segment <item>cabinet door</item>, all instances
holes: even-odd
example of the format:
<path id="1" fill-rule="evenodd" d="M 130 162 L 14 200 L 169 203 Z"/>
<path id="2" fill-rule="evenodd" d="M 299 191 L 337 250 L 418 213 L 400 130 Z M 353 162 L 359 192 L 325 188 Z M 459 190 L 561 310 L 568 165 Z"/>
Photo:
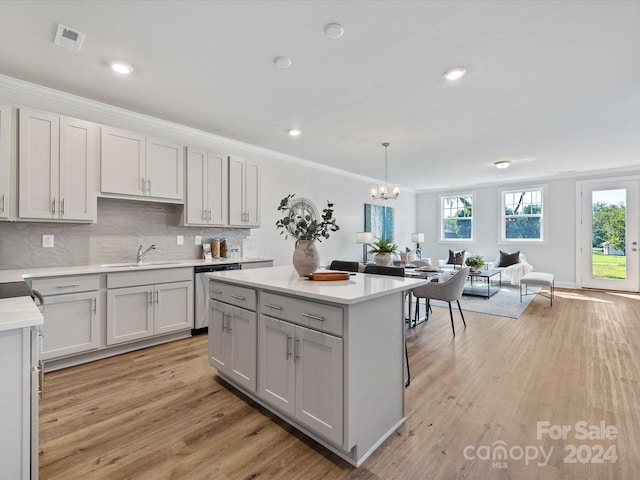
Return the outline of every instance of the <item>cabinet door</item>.
<path id="1" fill-rule="evenodd" d="M 60 181 L 59 190 L 59 215 L 61 219 L 96 221 L 97 193 L 95 169 L 98 159 L 98 126 L 92 123 L 67 117 L 60 117 L 60 166 L 59 177 Z"/>
<path id="2" fill-rule="evenodd" d="M 295 418 L 302 424 L 338 445 L 342 444 L 343 434 L 343 356 L 342 339 L 302 327 L 297 326 L 294 348 L 294 354 L 296 362 L 296 377 Z"/>
<path id="3" fill-rule="evenodd" d="M 252 311 L 230 306 L 228 328 L 230 336 L 231 346 L 229 362 L 229 370 L 227 372 L 233 380 L 251 392 L 256 392 L 257 331 L 257 314 Z"/>
<path id="4" fill-rule="evenodd" d="M 183 154 L 184 147 L 161 140 L 147 138 L 146 141 L 146 195 L 156 197 L 183 200 L 184 165 Z"/>
<path id="5" fill-rule="evenodd" d="M 58 196 L 59 185 L 59 117 L 45 112 L 38 112 L 25 109 L 20 109 L 19 117 L 19 218 L 51 219 L 58 218 L 59 202 Z"/>
<path id="6" fill-rule="evenodd" d="M 111 345 L 152 336 L 154 331 L 153 316 L 153 286 L 140 286 L 108 290 L 107 295 L 107 344 Z"/>
<path id="7" fill-rule="evenodd" d="M 99 328 L 98 313 L 100 309 L 98 292 L 87 292 L 88 293 L 51 296 L 45 297 L 44 324 L 42 328 L 44 335 L 41 344 L 41 359 L 47 360 L 99 348 Z"/>
<path id="8" fill-rule="evenodd" d="M 187 153 L 187 192 L 185 205 L 186 217 L 186 223 L 192 225 L 207 225 L 209 216 L 206 195 L 208 180 L 204 172 L 206 171 L 207 155 L 207 151 L 189 147 Z"/>
<path id="9" fill-rule="evenodd" d="M 222 372 L 227 372 L 231 346 L 227 329 L 228 315 L 228 306 L 220 302 L 210 300 L 209 305 L 208 339 L 209 353 L 209 363 L 218 370 Z"/>
<path id="10" fill-rule="evenodd" d="M 145 136 L 140 134 L 108 127 L 101 127 L 101 192 L 108 193 L 134 195 L 143 195 L 146 191 L 147 187 L 145 173 Z"/>
<path id="11" fill-rule="evenodd" d="M 259 355 L 258 396 L 285 413 L 292 417 L 295 415 L 295 367 L 293 355 L 295 328 L 292 324 L 261 315 L 259 319 L 259 338 L 258 349 Z"/>
<path id="12" fill-rule="evenodd" d="M 206 179 L 205 204 L 209 212 L 208 224 L 213 225 L 226 225 L 228 222 L 228 163 L 224 157 L 208 152 L 204 175 Z"/>
<path id="13" fill-rule="evenodd" d="M 10 195 L 11 177 L 10 172 L 11 160 L 10 162 L 11 146 L 10 138 L 12 128 L 11 111 L 11 107 L 4 105 L 0 105 L 0 219 L 7 219 L 10 215 L 10 206 L 11 200 Z"/>
<path id="14" fill-rule="evenodd" d="M 245 212 L 245 223 L 247 226 L 256 227 L 260 226 L 260 164 L 251 160 L 246 160 L 245 169 L 245 204 L 244 208 Z"/>
<path id="15" fill-rule="evenodd" d="M 187 281 L 185 282 L 180 282 L 161 284 L 155 286 L 154 299 L 154 334 L 161 334 L 179 330 L 192 329 L 194 325 L 193 318 L 193 308 L 194 302 L 193 281 Z"/>
<path id="16" fill-rule="evenodd" d="M 245 162 L 242 158 L 234 156 L 230 156 L 228 160 L 229 190 L 229 225 L 236 226 L 244 226 L 244 202 L 245 194 L 244 190 L 245 186 L 244 180 L 245 174 Z"/>

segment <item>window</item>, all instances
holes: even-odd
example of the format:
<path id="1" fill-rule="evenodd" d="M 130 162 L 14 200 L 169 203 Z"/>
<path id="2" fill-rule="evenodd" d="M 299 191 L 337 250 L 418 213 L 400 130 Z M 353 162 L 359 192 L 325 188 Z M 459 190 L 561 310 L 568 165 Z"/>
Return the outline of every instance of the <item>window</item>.
<path id="1" fill-rule="evenodd" d="M 441 220 L 440 224 L 441 228 L 440 236 L 440 240 L 444 242 L 449 242 L 471 241 L 474 239 L 473 212 L 473 194 L 465 194 L 461 195 L 441 196 Z"/>
<path id="2" fill-rule="evenodd" d="M 543 205 L 544 187 L 529 187 L 520 189 L 506 190 L 502 191 L 502 240 L 505 242 L 517 242 L 528 241 L 539 242 L 544 240 Z"/>

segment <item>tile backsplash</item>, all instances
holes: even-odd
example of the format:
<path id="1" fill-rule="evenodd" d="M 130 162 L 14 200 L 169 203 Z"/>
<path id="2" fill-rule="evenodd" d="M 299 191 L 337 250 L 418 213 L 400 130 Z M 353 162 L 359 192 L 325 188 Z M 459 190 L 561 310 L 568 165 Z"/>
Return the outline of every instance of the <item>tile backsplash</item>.
<path id="1" fill-rule="evenodd" d="M 154 243 L 158 247 L 148 254 L 145 260 L 149 261 L 193 259 L 201 257 L 201 245 L 195 245 L 195 236 L 201 236 L 203 242 L 209 242 L 214 238 L 226 238 L 229 245 L 242 244 L 243 239 L 250 235 L 250 229 L 228 228 L 182 227 L 177 225 L 182 206 L 173 204 L 100 198 L 98 202 L 98 224 L 27 223 L 23 222 L 0 222 L 0 269 L 11 269 L 126 262 L 135 262 L 138 245 L 142 244 L 144 248 Z M 54 248 L 42 248 L 42 235 L 54 235 Z M 177 245 L 177 235 L 184 235 L 184 245 Z"/>

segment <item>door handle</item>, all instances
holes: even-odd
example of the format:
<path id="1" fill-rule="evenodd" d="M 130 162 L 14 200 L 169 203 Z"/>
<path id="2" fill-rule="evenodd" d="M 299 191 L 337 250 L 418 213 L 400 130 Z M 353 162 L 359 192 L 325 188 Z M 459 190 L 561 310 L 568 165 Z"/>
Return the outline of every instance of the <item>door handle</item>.
<path id="1" fill-rule="evenodd" d="M 291 347 L 292 336 L 288 335 L 286 341 L 286 360 L 287 360 L 292 356 Z"/>

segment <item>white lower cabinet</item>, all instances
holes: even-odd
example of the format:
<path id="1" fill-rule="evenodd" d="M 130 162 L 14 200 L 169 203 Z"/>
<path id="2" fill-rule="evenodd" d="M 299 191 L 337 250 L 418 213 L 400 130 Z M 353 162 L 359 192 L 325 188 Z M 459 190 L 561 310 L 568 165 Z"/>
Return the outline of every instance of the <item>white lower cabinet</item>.
<path id="1" fill-rule="evenodd" d="M 100 345 L 100 318 L 101 306 L 98 275 L 80 275 L 73 276 L 33 279 L 31 283 L 32 288 L 40 292 L 43 296 L 45 301 L 43 332 L 43 336 L 41 344 L 41 360 L 49 360 L 98 349 Z"/>
<path id="2" fill-rule="evenodd" d="M 259 369 L 258 396 L 268 402 L 300 423 L 339 446 L 343 441 L 343 344 L 341 338 L 280 320 L 261 315 L 259 322 Z"/>
<path id="3" fill-rule="evenodd" d="M 251 392 L 256 392 L 256 351 L 257 337 L 256 312 L 248 310 L 214 300 L 209 301 L 209 363 L 232 380 Z"/>
<path id="4" fill-rule="evenodd" d="M 193 268 L 178 268 L 174 269 L 139 272 L 122 272 L 107 275 L 107 345 L 113 345 L 186 329 L 193 329 Z"/>

